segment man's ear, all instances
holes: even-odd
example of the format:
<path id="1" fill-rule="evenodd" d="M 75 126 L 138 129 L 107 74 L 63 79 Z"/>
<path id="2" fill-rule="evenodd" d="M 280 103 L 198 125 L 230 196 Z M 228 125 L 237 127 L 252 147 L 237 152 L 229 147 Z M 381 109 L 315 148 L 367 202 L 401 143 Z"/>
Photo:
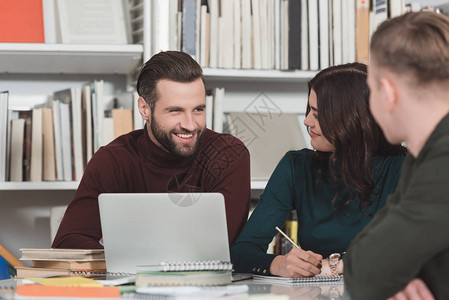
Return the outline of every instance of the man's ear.
<path id="1" fill-rule="evenodd" d="M 396 107 L 398 103 L 398 88 L 396 82 L 395 82 L 390 78 L 384 78 L 386 77 L 382 78 L 380 82 L 383 90 L 384 90 L 386 108 L 388 112 L 392 112 Z"/>
<path id="2" fill-rule="evenodd" d="M 148 121 L 150 120 L 151 112 L 151 110 L 149 106 L 146 102 L 142 97 L 139 97 L 138 100 L 138 108 L 143 120 Z"/>

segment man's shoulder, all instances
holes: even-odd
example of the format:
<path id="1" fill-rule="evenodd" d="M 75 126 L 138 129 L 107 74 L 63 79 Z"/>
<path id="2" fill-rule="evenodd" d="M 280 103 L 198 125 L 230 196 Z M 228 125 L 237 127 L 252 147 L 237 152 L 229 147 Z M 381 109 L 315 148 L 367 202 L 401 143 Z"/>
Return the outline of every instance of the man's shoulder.
<path id="1" fill-rule="evenodd" d="M 108 144 L 102 147 L 98 151 L 99 153 L 106 152 L 113 154 L 120 154 L 127 153 L 132 155 L 137 153 L 138 145 L 138 139 L 142 136 L 143 130 L 141 129 L 139 130 L 135 130 L 128 133 L 120 136 L 116 138 Z"/>
<path id="2" fill-rule="evenodd" d="M 238 162 L 247 161 L 249 164 L 249 152 L 245 145 L 242 141 L 235 137 L 229 134 L 225 133 L 218 133 L 210 130 L 206 130 L 201 137 L 199 150 L 196 158 L 205 161 L 215 162 L 224 160 Z"/>
<path id="3" fill-rule="evenodd" d="M 204 148 L 212 147 L 220 149 L 223 149 L 231 147 L 238 147 L 242 148 L 246 150 L 247 149 L 245 145 L 241 140 L 234 136 L 230 134 L 226 133 L 220 133 L 207 129 L 206 130 L 201 138 L 201 142 Z"/>

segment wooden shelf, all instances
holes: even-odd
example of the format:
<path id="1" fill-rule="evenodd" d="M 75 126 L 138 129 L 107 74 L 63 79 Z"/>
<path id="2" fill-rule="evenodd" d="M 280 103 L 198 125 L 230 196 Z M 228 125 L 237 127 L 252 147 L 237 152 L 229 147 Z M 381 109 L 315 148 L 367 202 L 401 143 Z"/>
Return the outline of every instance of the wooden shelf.
<path id="1" fill-rule="evenodd" d="M 61 181 L 52 182 L 46 181 L 48 182 L 0 182 L 0 191 L 14 190 L 16 191 L 43 190 L 76 190 L 78 186 L 79 182 L 75 181 L 59 182 Z M 263 190 L 267 184 L 267 180 L 251 180 L 251 190 Z"/>
<path id="2" fill-rule="evenodd" d="M 45 182 L 0 182 L 0 191 L 3 190 L 3 191 L 12 190 L 18 191 L 27 190 L 76 190 L 78 186 L 79 182 L 75 181 L 58 182 L 54 181 L 49 181 Z"/>
<path id="3" fill-rule="evenodd" d="M 122 45 L 86 45 L 64 44 L 42 44 L 20 43 L 0 43 L 0 58 L 1 72 L 5 73 L 26 74 L 129 74 L 135 70 L 142 62 L 143 45 L 138 44 Z"/>
<path id="4" fill-rule="evenodd" d="M 312 71 L 302 71 L 298 70 L 292 71 L 268 70 L 252 70 L 230 69 L 216 69 L 204 68 L 203 73 L 207 80 L 224 81 L 246 81 L 250 82 L 259 81 L 282 82 L 305 82 L 311 79 L 318 72 Z"/>

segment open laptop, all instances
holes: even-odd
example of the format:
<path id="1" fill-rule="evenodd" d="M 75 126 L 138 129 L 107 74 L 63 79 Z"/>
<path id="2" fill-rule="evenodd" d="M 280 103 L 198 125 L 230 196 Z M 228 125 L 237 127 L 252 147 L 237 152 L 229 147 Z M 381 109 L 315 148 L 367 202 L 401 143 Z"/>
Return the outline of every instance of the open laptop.
<path id="1" fill-rule="evenodd" d="M 209 260 L 230 261 L 229 249 L 224 199 L 223 195 L 219 193 L 131 193 L 124 194 L 113 193 L 102 193 L 98 197 L 107 271 L 111 272 L 118 272 L 135 273 L 137 265 L 156 265 L 168 261 L 202 261 Z"/>

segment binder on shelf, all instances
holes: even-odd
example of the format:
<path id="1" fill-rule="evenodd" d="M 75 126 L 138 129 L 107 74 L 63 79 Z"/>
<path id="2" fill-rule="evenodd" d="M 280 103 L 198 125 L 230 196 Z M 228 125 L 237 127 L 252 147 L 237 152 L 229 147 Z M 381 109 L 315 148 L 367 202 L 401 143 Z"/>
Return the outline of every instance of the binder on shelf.
<path id="1" fill-rule="evenodd" d="M 162 51 L 166 51 L 170 49 L 170 36 L 169 32 L 170 28 L 170 1 L 164 0 L 156 0 L 151 2 L 151 21 L 153 29 L 151 35 L 151 55 L 157 54 Z"/>
<path id="2" fill-rule="evenodd" d="M 356 5 L 356 60 L 363 63 L 368 64 L 369 42 L 369 27 L 370 27 L 369 23 L 370 9 L 369 5 L 370 1 L 361 0 L 357 0 Z"/>
<path id="3" fill-rule="evenodd" d="M 241 55 L 242 61 L 241 65 L 242 69 L 252 69 L 252 31 L 253 33 L 251 21 L 252 23 L 251 6 L 251 1 L 241 1 L 241 9 L 242 17 L 241 15 L 242 37 L 241 43 L 242 45 L 242 53 Z"/>
<path id="4" fill-rule="evenodd" d="M 355 62 L 355 52 L 356 54 L 355 47 L 355 4 L 354 0 L 347 0 L 342 2 L 342 6 L 341 10 L 342 16 L 342 53 L 343 55 L 342 62 L 345 63 Z"/>
<path id="5" fill-rule="evenodd" d="M 329 40 L 329 0 L 319 0 L 318 4 L 319 16 L 319 47 L 320 59 L 319 57 L 320 65 L 320 69 L 324 69 L 329 67 L 329 47 L 330 49 Z"/>
<path id="6" fill-rule="evenodd" d="M 24 137 L 25 119 L 13 119 L 11 122 L 11 145 L 10 168 L 10 181 L 23 181 L 23 155 L 24 141 Z"/>
<path id="7" fill-rule="evenodd" d="M 45 43 L 44 30 L 43 13 L 42 0 L 2 0 L 0 3 L 0 18 L 1 22 L 0 31 L 0 43 Z"/>
<path id="8" fill-rule="evenodd" d="M 54 128 L 53 119 L 53 115 L 52 108 L 44 107 L 46 108 L 42 108 L 42 128 L 43 144 L 42 148 L 43 154 L 43 159 L 42 166 L 43 170 L 42 177 L 44 181 L 56 181 L 56 172 L 55 149 Z"/>
<path id="9" fill-rule="evenodd" d="M 220 133 L 223 132 L 223 123 L 224 119 L 223 112 L 223 104 L 225 93 L 225 89 L 223 88 L 215 88 L 214 91 L 214 105 L 213 112 L 213 130 Z"/>
<path id="10" fill-rule="evenodd" d="M 308 1 L 309 25 L 309 54 L 310 70 L 318 70 L 320 66 L 319 65 L 319 58 L 320 54 L 319 49 L 319 30 L 318 25 L 319 27 L 318 19 L 319 21 L 318 8 L 318 1 Z"/>
<path id="11" fill-rule="evenodd" d="M 9 105 L 9 99 L 8 101 L 9 96 L 7 91 L 2 91 L 4 92 L 0 92 L 0 182 L 6 181 L 7 177 L 7 172 L 8 166 L 7 162 L 9 157 L 8 156 L 8 143 L 9 121 L 9 113 L 8 109 Z"/>
<path id="12" fill-rule="evenodd" d="M 334 62 L 335 66 L 343 63 L 342 42 L 342 21 L 343 23 L 342 16 L 342 1 L 345 1 L 343 0 L 333 0 L 333 44 Z"/>
<path id="13" fill-rule="evenodd" d="M 309 38 L 308 31 L 309 31 L 308 26 L 308 0 L 301 0 L 301 70 L 309 70 Z"/>
<path id="14" fill-rule="evenodd" d="M 208 65 L 209 58 L 207 54 L 207 50 L 209 46 L 208 43 L 209 39 L 208 34 L 208 29 L 209 25 L 210 25 L 208 21 L 209 15 L 207 12 L 207 6 L 205 5 L 201 5 L 200 14 L 200 44 L 199 42 L 200 48 L 199 54 L 200 60 L 200 65 L 203 67 L 207 67 Z"/>
<path id="15" fill-rule="evenodd" d="M 220 5 L 219 30 L 219 37 L 218 66 L 219 68 L 232 69 L 234 65 L 234 45 L 233 47 L 234 39 L 234 33 L 233 28 L 234 24 L 233 15 L 233 0 L 228 1 L 220 1 Z"/>
<path id="16" fill-rule="evenodd" d="M 241 11 L 241 1 L 239 0 L 233 0 L 233 15 L 230 16 L 233 20 L 233 49 L 234 47 L 233 56 L 233 62 L 234 60 L 233 68 L 236 69 L 240 69 L 241 67 L 241 54 L 242 34 Z"/>
<path id="17" fill-rule="evenodd" d="M 92 98 L 93 130 L 93 152 L 96 152 L 100 146 L 105 145 L 104 132 L 104 108 L 103 110 L 104 104 L 104 80 L 96 80 L 91 84 Z"/>
<path id="18" fill-rule="evenodd" d="M 72 157 L 72 131 L 71 129 L 73 120 L 72 120 L 70 99 L 71 95 L 70 90 L 66 90 L 55 93 L 54 98 L 59 101 L 59 115 L 60 121 L 59 125 L 61 129 L 60 130 L 61 151 L 62 171 L 62 177 L 63 181 L 72 181 L 74 177 L 73 178 Z"/>
<path id="19" fill-rule="evenodd" d="M 210 50 L 209 63 L 209 67 L 214 68 L 218 68 L 219 46 L 219 9 L 220 11 L 219 4 L 219 0 L 208 0 L 208 4 L 210 13 Z"/>
<path id="20" fill-rule="evenodd" d="M 56 9 L 55 0 L 42 0 L 43 16 L 44 33 L 45 39 L 45 43 L 52 44 L 60 43 L 58 32 L 59 24 L 55 21 L 57 20 L 56 13 Z"/>
<path id="21" fill-rule="evenodd" d="M 384 21 L 388 19 L 388 13 L 389 1 L 387 0 L 374 0 L 373 2 L 374 8 L 373 6 L 373 11 L 374 17 L 373 15 L 374 20 L 374 24 L 373 31 L 374 32 L 377 27 Z"/>
<path id="22" fill-rule="evenodd" d="M 18 117 L 24 119 L 25 121 L 23 148 L 23 161 L 22 159 L 23 167 L 22 165 L 23 173 L 23 181 L 30 181 L 31 156 L 32 136 L 32 110 L 23 110 L 18 112 Z"/>
<path id="23" fill-rule="evenodd" d="M 120 0 L 95 1 L 85 0 L 72 1 L 70 0 L 56 0 L 56 3 L 61 43 L 78 44 L 101 44 L 105 45 L 116 44 L 127 44 L 129 40 L 129 21 L 127 5 L 128 1 Z"/>
<path id="24" fill-rule="evenodd" d="M 116 138 L 121 135 L 128 133 L 133 130 L 133 121 L 132 110 L 128 109 L 113 109 L 112 111 L 113 127 L 113 137 Z"/>
<path id="25" fill-rule="evenodd" d="M 54 144 L 55 150 L 55 156 L 56 176 L 56 180 L 60 181 L 64 180 L 63 170 L 62 137 L 61 119 L 60 106 L 60 101 L 56 100 L 52 100 L 53 122 L 54 136 L 55 146 Z"/>
<path id="26" fill-rule="evenodd" d="M 196 26 L 196 21 L 199 16 L 197 16 L 197 12 L 196 5 L 197 0 L 183 0 L 182 5 L 183 14 L 182 17 L 182 27 L 183 31 L 182 38 L 182 51 L 191 55 L 195 59 L 197 59 L 197 54 L 198 49 L 196 47 L 196 40 L 198 32 Z"/>
<path id="27" fill-rule="evenodd" d="M 36 181 L 38 182 L 42 181 L 42 174 L 43 170 L 42 165 L 43 151 L 43 133 L 42 126 L 43 122 L 42 117 L 42 108 L 34 108 L 32 111 L 32 127 L 31 152 L 30 175 L 30 181 Z"/>
<path id="28" fill-rule="evenodd" d="M 83 135 L 83 166 L 85 167 L 92 156 L 93 144 L 92 114 L 92 104 L 91 89 L 90 85 L 84 85 L 82 88 L 82 93 L 81 102 L 82 100 L 81 108 L 82 112 L 83 132 L 82 137 Z"/>
<path id="29" fill-rule="evenodd" d="M 289 50 L 288 59 L 288 69 L 301 69 L 301 63 L 302 55 L 301 57 L 302 40 L 301 36 L 302 32 L 302 28 L 301 27 L 302 23 L 301 19 L 302 17 L 301 8 L 301 1 L 289 1 L 288 11 L 289 15 L 288 19 L 289 21 L 289 26 L 288 37 L 289 43 L 288 52 Z"/>

